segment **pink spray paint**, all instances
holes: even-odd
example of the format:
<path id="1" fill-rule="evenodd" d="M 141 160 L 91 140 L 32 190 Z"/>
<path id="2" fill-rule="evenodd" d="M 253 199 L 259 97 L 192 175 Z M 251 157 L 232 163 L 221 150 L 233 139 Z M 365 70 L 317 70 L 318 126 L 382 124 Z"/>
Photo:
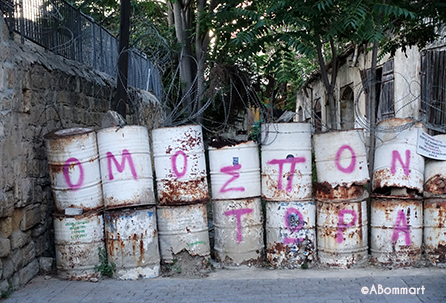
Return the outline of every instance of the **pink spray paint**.
<path id="1" fill-rule="evenodd" d="M 84 179 L 84 173 L 82 165 L 80 161 L 76 158 L 72 157 L 67 160 L 66 161 L 63 166 L 63 173 L 65 180 L 67 183 L 70 189 L 76 190 L 78 189 L 82 186 Z M 75 163 L 75 165 L 78 165 L 80 171 L 80 175 L 77 183 L 75 184 L 72 183 L 69 171 L 70 167 L 72 164 L 70 163 Z"/>
<path id="2" fill-rule="evenodd" d="M 351 173 L 354 171 L 356 163 L 356 156 L 354 150 L 348 145 L 344 145 L 340 147 L 336 154 L 335 160 L 336 168 L 342 172 L 350 174 Z M 351 155 L 351 161 L 348 167 L 342 167 L 340 163 L 340 160 L 342 153 L 345 149 L 346 150 L 350 151 Z"/>
<path id="3" fill-rule="evenodd" d="M 171 160 L 172 168 L 177 178 L 181 178 L 182 177 L 186 174 L 187 170 L 187 156 L 184 151 L 180 150 L 178 150 L 171 158 Z M 177 158 L 180 154 L 183 157 L 184 161 L 184 166 L 182 171 L 180 172 L 178 171 L 177 164 Z"/>
<path id="4" fill-rule="evenodd" d="M 343 233 L 345 229 L 351 227 L 355 225 L 357 220 L 357 215 L 355 211 L 353 210 L 341 209 L 338 215 L 337 240 L 339 244 L 343 242 Z M 349 214 L 353 216 L 352 220 L 348 223 L 345 223 L 344 218 L 344 214 Z"/>
<path id="5" fill-rule="evenodd" d="M 279 190 L 283 190 L 282 179 L 283 169 L 283 165 L 287 163 L 291 163 L 290 172 L 290 176 L 289 174 L 286 190 L 287 192 L 291 192 L 292 188 L 292 182 L 294 174 L 294 171 L 297 163 L 303 163 L 306 161 L 304 157 L 298 157 L 294 158 L 290 157 L 291 158 L 283 159 L 274 159 L 268 162 L 268 164 L 273 165 L 278 164 L 279 166 L 278 188 Z"/>
<path id="6" fill-rule="evenodd" d="M 411 245 L 410 234 L 410 230 L 407 224 L 406 218 L 405 214 L 403 210 L 399 210 L 393 233 L 391 239 L 392 242 L 396 242 L 398 240 L 400 231 L 401 232 L 403 232 L 405 236 L 405 244 L 407 245 Z"/>
<path id="7" fill-rule="evenodd" d="M 238 165 L 228 166 L 224 167 L 220 169 L 220 172 L 231 175 L 232 176 L 223 186 L 220 190 L 221 194 L 230 191 L 245 191 L 245 187 L 239 187 L 227 188 L 228 184 L 232 182 L 240 177 L 240 175 L 237 171 L 236 173 L 235 170 L 240 170 L 242 166 L 240 165 L 242 164 L 236 164 Z"/>
<path id="8" fill-rule="evenodd" d="M 286 213 L 285 216 L 285 224 L 288 229 L 293 233 L 298 231 L 303 227 L 304 223 L 303 216 L 297 209 L 293 208 L 289 208 Z M 287 245 L 288 244 L 292 244 L 302 242 L 303 240 L 301 237 L 300 239 L 294 238 L 286 238 L 282 241 Z"/>
<path id="9" fill-rule="evenodd" d="M 241 216 L 244 215 L 254 212 L 252 211 L 254 210 L 247 208 L 243 209 L 238 209 L 226 211 L 224 214 L 227 216 L 231 216 L 235 215 L 236 216 L 237 226 L 237 240 L 239 244 L 242 240 L 241 225 Z"/>
<path id="10" fill-rule="evenodd" d="M 112 167 L 112 160 L 115 165 L 119 173 L 120 173 L 124 172 L 126 160 L 129 164 L 132 175 L 135 180 L 137 180 L 137 175 L 133 162 L 132 157 L 128 150 L 124 149 L 122 153 L 121 163 L 118 163 L 118 162 L 115 157 L 111 152 L 107 152 L 107 160 L 109 176 L 109 180 L 113 180 L 114 178 Z"/>
<path id="11" fill-rule="evenodd" d="M 408 176 L 410 172 L 410 150 L 406 150 L 406 163 L 403 163 L 400 153 L 396 150 L 393 150 L 392 154 L 391 173 L 391 174 L 395 174 L 396 170 L 396 161 L 398 160 L 402 166 L 403 170 L 405 175 Z"/>

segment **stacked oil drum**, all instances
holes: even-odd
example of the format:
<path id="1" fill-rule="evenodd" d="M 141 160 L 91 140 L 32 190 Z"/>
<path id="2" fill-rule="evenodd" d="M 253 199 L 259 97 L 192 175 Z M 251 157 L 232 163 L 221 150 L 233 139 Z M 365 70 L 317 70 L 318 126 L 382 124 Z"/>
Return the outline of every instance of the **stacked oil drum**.
<path id="1" fill-rule="evenodd" d="M 92 129 L 82 128 L 74 128 L 51 132 L 45 136 L 51 182 L 56 211 L 53 217 L 56 254 L 56 264 L 59 277 L 64 279 L 85 280 L 98 277 L 99 273 L 94 269 L 100 263 L 99 254 L 101 250 L 105 255 L 104 232 L 104 224 L 102 210 L 103 204 L 99 158 L 96 133 Z"/>
<path id="2" fill-rule="evenodd" d="M 318 253 L 321 264 L 334 267 L 347 268 L 363 264 L 368 260 L 368 238 L 367 203 L 368 193 L 365 188 L 369 178 L 363 129 L 354 129 L 353 130 L 323 133 L 314 135 L 314 144 L 317 175 L 317 181 L 314 185 L 314 192 L 317 203 L 317 233 Z"/>
<path id="3" fill-rule="evenodd" d="M 446 224 L 446 161 L 443 161 L 430 159 L 426 161 L 425 168 L 424 201 L 424 245 L 426 258 L 431 265 L 446 267 L 446 234 L 444 231 Z M 446 139 L 446 135 L 437 135 L 432 139 L 439 140 L 437 144 L 445 144 Z"/>
<path id="4" fill-rule="evenodd" d="M 311 266 L 316 259 L 315 204 L 312 198 L 312 182 L 311 125 L 304 123 L 272 123 L 270 124 L 262 124 L 261 131 L 261 141 L 262 197 L 266 204 L 266 255 L 270 264 L 274 267 L 297 268 Z"/>
<path id="5" fill-rule="evenodd" d="M 259 265 L 264 257 L 263 222 L 260 183 L 260 170 L 258 144 L 252 141 L 238 142 L 233 144 L 217 141 L 209 146 L 209 157 L 215 237 L 215 256 L 217 261 L 224 266 Z"/>
<path id="6" fill-rule="evenodd" d="M 184 126 L 160 128 L 152 130 L 152 137 L 158 199 L 159 203 L 157 207 L 158 228 L 161 258 L 164 263 L 169 264 L 176 263 L 177 255 L 184 251 L 193 256 L 203 257 L 203 261 L 210 258 L 210 249 L 206 203 L 209 199 L 209 195 L 202 129 L 201 125 L 184 125 Z"/>
<path id="7" fill-rule="evenodd" d="M 418 130 L 425 130 L 424 124 L 416 123 L 410 119 L 393 118 L 381 122 L 377 125 L 375 158 L 373 173 L 373 188 L 374 194 L 371 200 L 371 261 L 384 266 L 392 267 L 411 266 L 421 259 L 423 226 L 423 203 L 421 195 L 423 191 L 425 166 L 424 157 L 416 153 Z"/>
<path id="8" fill-rule="evenodd" d="M 160 267 L 160 262 L 155 204 L 156 204 L 153 187 L 152 168 L 150 142 L 147 128 L 142 126 L 108 127 L 97 132 L 105 212 L 104 214 L 106 245 L 107 249 L 108 261 L 116 265 L 116 271 L 114 275 L 117 279 L 132 280 L 140 278 L 151 278 L 159 275 Z"/>

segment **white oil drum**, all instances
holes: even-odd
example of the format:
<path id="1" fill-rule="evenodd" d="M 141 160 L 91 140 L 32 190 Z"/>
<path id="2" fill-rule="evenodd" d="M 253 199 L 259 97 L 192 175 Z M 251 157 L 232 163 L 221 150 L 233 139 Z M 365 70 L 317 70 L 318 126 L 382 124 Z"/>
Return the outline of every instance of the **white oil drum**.
<path id="1" fill-rule="evenodd" d="M 190 205 L 170 206 L 157 206 L 158 231 L 159 235 L 160 250 L 161 258 L 164 263 L 173 263 L 176 255 L 185 250 L 192 256 L 199 256 L 206 259 L 210 258 L 210 251 L 207 212 L 206 204 L 194 204 Z"/>
<path id="2" fill-rule="evenodd" d="M 261 200 L 260 198 L 253 198 L 249 199 L 227 200 L 217 200 L 213 201 L 215 244 L 214 244 L 216 260 L 225 266 L 238 266 L 242 265 L 257 266 L 261 264 L 264 254 L 263 219 Z"/>
<path id="3" fill-rule="evenodd" d="M 305 123 L 272 123 L 261 125 L 261 157 L 262 179 L 262 198 L 267 201 L 286 202 L 290 202 L 312 198 L 312 176 L 311 133 L 311 124 Z"/>
<path id="4" fill-rule="evenodd" d="M 423 124 L 419 122 L 414 124 L 413 119 L 407 119 L 393 118 L 382 121 L 377 125 L 376 136 L 376 146 L 374 158 L 375 159 L 373 173 L 373 191 L 388 188 L 404 188 L 414 190 L 421 194 L 423 192 L 425 164 L 423 156 L 417 154 L 417 147 L 418 129 L 426 130 Z"/>
<path id="5" fill-rule="evenodd" d="M 354 199 L 339 199 L 331 200 L 317 199 L 317 232 L 318 254 L 320 263 L 331 267 L 348 268 L 363 265 L 368 261 L 368 239 L 367 202 L 368 194 L 366 191 L 362 197 Z"/>
<path id="6" fill-rule="evenodd" d="M 57 274 L 61 279 L 78 280 L 88 280 L 91 278 L 96 278 L 100 276 L 99 272 L 95 270 L 95 266 L 100 265 L 99 252 L 105 253 L 104 228 L 103 216 L 100 212 L 94 211 L 75 216 L 66 216 L 56 214 L 53 216 L 56 258 Z"/>
<path id="7" fill-rule="evenodd" d="M 202 130 L 201 125 L 184 125 L 186 126 L 171 127 L 154 129 L 152 132 L 154 161 L 157 185 L 157 189 L 159 204 L 168 206 L 198 203 L 203 203 L 209 200 L 209 196 Z"/>
<path id="8" fill-rule="evenodd" d="M 258 146 L 253 140 L 232 145 L 226 145 L 219 147 L 215 147 L 209 146 L 209 158 L 211 185 L 212 199 L 216 200 L 241 199 L 253 197 L 259 197 L 261 194 L 260 169 L 260 164 Z"/>
<path id="9" fill-rule="evenodd" d="M 314 185 L 315 197 L 318 199 L 333 199 L 360 198 L 363 194 L 363 186 L 370 180 L 367 162 L 367 155 L 364 137 L 364 133 L 362 129 L 354 129 L 352 130 L 331 132 L 316 134 L 313 137 L 315 158 L 318 184 Z"/>
<path id="10" fill-rule="evenodd" d="M 139 207 L 137 208 L 132 208 L 106 211 L 104 215 L 106 244 L 108 258 L 109 262 L 115 263 L 116 267 L 115 277 L 122 280 L 135 280 L 139 278 L 151 278 L 159 276 L 160 266 L 160 260 L 156 219 L 156 207 Z"/>
<path id="11" fill-rule="evenodd" d="M 424 198 L 424 245 L 426 258 L 432 265 L 446 267 L 446 234 L 445 230 L 446 226 L 446 195 L 441 198 Z"/>
<path id="12" fill-rule="evenodd" d="M 371 261 L 376 264 L 391 268 L 395 268 L 415 265 L 421 258 L 421 254 L 423 235 L 423 203 L 421 199 L 408 197 L 384 196 L 374 196 L 371 200 Z"/>
<path id="13" fill-rule="evenodd" d="M 307 268 L 312 266 L 317 259 L 316 240 L 316 206 L 314 200 L 305 200 L 296 202 L 266 202 L 266 256 L 269 263 L 276 268 Z"/>
<path id="14" fill-rule="evenodd" d="M 108 128 L 98 131 L 97 136 L 100 159 L 104 204 L 105 209 L 107 209 L 156 204 L 153 187 L 153 174 L 151 160 L 150 142 L 147 128 L 143 126 L 133 126 L 115 127 Z"/>
<path id="15" fill-rule="evenodd" d="M 86 128 L 72 128 L 55 131 L 45 135 L 48 160 L 52 189 L 55 202 L 56 212 L 63 213 L 66 208 L 78 208 L 84 211 L 96 210 L 103 207 L 101 177 L 99 164 L 96 134 L 92 129 Z"/>
<path id="16" fill-rule="evenodd" d="M 426 158 L 425 167 L 425 172 L 424 197 L 442 195 L 446 195 L 446 161 L 437 160 Z M 446 144 L 446 135 L 435 135 L 434 139 L 442 141 L 443 144 Z"/>

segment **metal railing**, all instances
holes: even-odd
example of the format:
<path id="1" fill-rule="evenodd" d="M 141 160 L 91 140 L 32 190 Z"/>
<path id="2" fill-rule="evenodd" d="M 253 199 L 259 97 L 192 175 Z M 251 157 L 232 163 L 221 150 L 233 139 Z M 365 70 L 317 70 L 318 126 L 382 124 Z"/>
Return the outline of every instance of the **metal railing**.
<path id="1" fill-rule="evenodd" d="M 10 31 L 15 31 L 21 35 L 22 41 L 26 38 L 57 54 L 82 63 L 116 78 L 118 57 L 118 39 L 107 30 L 63 0 L 0 0 L 0 7 Z M 163 92 L 159 70 L 144 54 L 131 48 L 129 55 L 128 85 L 141 89 L 151 91 L 161 100 Z"/>

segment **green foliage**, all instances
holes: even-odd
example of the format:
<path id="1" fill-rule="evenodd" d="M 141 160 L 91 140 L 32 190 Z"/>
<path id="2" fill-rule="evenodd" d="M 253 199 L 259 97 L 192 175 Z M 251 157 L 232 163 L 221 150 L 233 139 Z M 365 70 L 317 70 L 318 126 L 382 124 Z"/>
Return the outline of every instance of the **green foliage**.
<path id="1" fill-rule="evenodd" d="M 99 264 L 95 266 L 95 270 L 99 272 L 103 275 L 105 276 L 112 277 L 114 273 L 116 270 L 116 264 L 112 262 L 110 264 L 108 261 L 107 255 L 105 249 L 101 248 L 98 249 L 98 254 L 100 263 Z"/>
<path id="2" fill-rule="evenodd" d="M 13 290 L 12 284 L 10 281 L 8 284 L 8 289 L 6 291 L 2 291 L 1 294 L 1 299 L 5 299 L 9 297 L 12 294 Z"/>

